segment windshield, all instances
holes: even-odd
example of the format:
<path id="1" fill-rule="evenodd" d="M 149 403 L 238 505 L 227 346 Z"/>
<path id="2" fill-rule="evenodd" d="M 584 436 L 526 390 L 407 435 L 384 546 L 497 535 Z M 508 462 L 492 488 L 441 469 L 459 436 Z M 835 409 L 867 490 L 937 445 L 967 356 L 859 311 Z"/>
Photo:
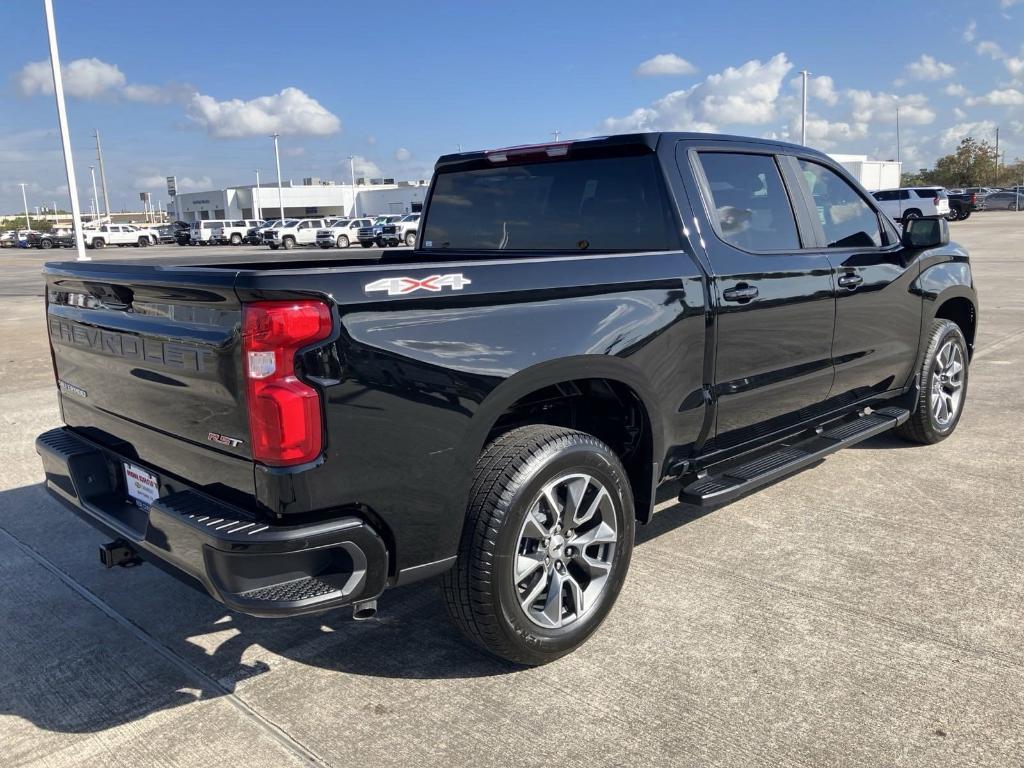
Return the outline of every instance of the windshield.
<path id="1" fill-rule="evenodd" d="M 437 174 L 422 231 L 422 248 L 434 250 L 447 249 L 537 251 L 625 251 L 670 250 L 679 246 L 662 182 L 657 159 L 653 154 L 521 164 Z"/>

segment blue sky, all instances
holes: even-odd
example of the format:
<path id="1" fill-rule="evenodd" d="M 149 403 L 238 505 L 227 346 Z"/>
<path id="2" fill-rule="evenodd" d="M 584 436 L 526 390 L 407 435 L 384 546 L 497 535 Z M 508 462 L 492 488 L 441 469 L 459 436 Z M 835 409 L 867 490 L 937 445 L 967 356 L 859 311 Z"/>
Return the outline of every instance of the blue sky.
<path id="1" fill-rule="evenodd" d="M 88 166 L 94 162 L 91 131 L 101 130 L 112 207 L 137 206 L 139 190 L 165 197 L 161 177 L 176 174 L 184 191 L 251 182 L 258 167 L 265 182 L 275 179 L 271 131 L 281 132 L 283 176 L 297 181 L 306 175 L 345 181 L 349 154 L 360 157 L 361 173 L 426 178 L 439 153 L 550 140 L 552 130 L 572 137 L 638 130 L 713 130 L 799 139 L 799 69 L 812 71 L 809 143 L 831 152 L 856 152 L 884 158 L 895 157 L 894 104 L 901 102 L 901 137 L 905 167 L 929 165 L 967 134 L 992 140 L 996 125 L 1008 160 L 1024 154 L 1024 0 L 975 0 L 969 3 L 904 0 L 895 3 L 805 2 L 560 2 L 390 2 L 385 11 L 330 2 L 154 3 L 54 0 L 80 194 L 88 210 Z M 0 213 L 21 209 L 19 181 L 29 182 L 30 204 L 68 204 L 40 0 L 2 0 L 0 27 L 5 30 L 0 67 Z"/>

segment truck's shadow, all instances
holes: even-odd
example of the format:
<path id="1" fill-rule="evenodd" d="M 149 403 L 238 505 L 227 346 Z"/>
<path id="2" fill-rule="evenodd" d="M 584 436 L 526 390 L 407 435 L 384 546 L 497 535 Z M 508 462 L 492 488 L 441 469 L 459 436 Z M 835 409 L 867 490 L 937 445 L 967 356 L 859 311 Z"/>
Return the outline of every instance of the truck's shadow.
<path id="1" fill-rule="evenodd" d="M 103 572 L 94 553 L 102 537 L 63 509 L 38 485 L 0 492 L 0 527 L 143 632 L 149 640 L 137 640 L 131 627 L 118 625 L 75 593 L 54 574 L 22 562 L 21 578 L 37 580 L 34 589 L 46 599 L 33 608 L 42 635 L 30 638 L 0 629 L 0 656 L 26 660 L 4 673 L 7 685 L 0 687 L 0 715 L 16 715 L 50 731 L 77 733 L 102 731 L 168 709 L 233 692 L 238 684 L 269 672 L 279 664 L 295 663 L 341 673 L 337 682 L 339 696 L 345 689 L 344 675 L 427 680 L 495 676 L 519 671 L 520 667 L 493 659 L 465 642 L 448 620 L 436 580 L 388 591 L 382 599 L 378 619 L 356 623 L 346 610 L 295 619 L 263 620 L 229 612 L 215 601 L 179 583 L 152 566 Z M 705 514 L 680 505 L 658 513 L 651 524 L 637 528 L 638 545 Z M 131 679 L 141 675 L 148 680 L 131 696 L 99 697 L 95 691 L 112 686 L 122 674 Z M 0 592 L 0 615 L 9 616 L 24 590 L 10 582 L 11 589 Z M 2 551 L 20 552 L 12 540 L 0 532 Z M 161 645 L 173 653 L 170 663 L 145 642 Z M 662 492 L 659 502 L 673 498 L 671 489 Z M 75 616 L 47 617 L 55 611 L 69 612 Z M 60 675 L 43 674 L 46 669 L 64 669 Z"/>
<path id="2" fill-rule="evenodd" d="M 32 591 L 42 596 L 32 618 L 39 635 L 5 632 L 0 622 L 0 657 L 24 659 L 24 664 L 8 668 L 0 694 L 0 713 L 21 717 L 46 730 L 71 733 L 98 732 L 146 717 L 150 713 L 220 696 L 289 662 L 339 673 L 336 694 L 344 695 L 347 675 L 423 680 L 497 676 L 519 671 L 520 667 L 493 659 L 464 641 L 448 620 L 436 580 L 388 591 L 382 599 L 377 619 L 356 623 L 346 610 L 295 619 L 262 620 L 230 612 L 211 599 L 184 586 L 152 566 L 103 572 L 94 553 L 102 537 L 63 509 L 38 485 L 0 492 L 0 527 L 115 612 L 114 620 L 73 592 L 58 576 L 18 557 L 20 547 L 0 531 L 0 545 L 21 564 L 7 576 L 10 589 L 0 592 L 0 616 L 13 616 L 24 592 L 17 579 L 35 579 Z M 650 524 L 637 527 L 637 545 L 706 515 L 709 511 L 678 504 L 658 512 Z M 130 696 L 100 696 L 96 691 L 116 687 L 122 679 L 134 685 L 140 676 L 143 681 Z M 679 490 L 668 486 L 659 492 L 658 504 L 674 499 Z M 283 671 L 267 685 L 280 684 L 295 672 Z M 169 658 L 157 651 L 160 646 L 171 651 Z"/>

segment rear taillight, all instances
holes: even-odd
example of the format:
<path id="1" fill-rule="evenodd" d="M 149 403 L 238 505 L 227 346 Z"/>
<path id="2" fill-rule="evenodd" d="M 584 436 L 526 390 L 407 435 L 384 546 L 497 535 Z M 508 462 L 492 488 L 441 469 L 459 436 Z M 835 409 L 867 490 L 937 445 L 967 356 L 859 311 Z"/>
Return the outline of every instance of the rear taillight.
<path id="1" fill-rule="evenodd" d="M 300 349 L 328 337 L 332 329 L 331 313 L 327 305 L 319 300 L 257 302 L 243 305 L 243 350 L 253 457 L 256 461 L 273 466 L 287 466 L 313 461 L 322 451 L 322 422 L 320 398 L 316 390 L 295 376 L 295 356 Z"/>

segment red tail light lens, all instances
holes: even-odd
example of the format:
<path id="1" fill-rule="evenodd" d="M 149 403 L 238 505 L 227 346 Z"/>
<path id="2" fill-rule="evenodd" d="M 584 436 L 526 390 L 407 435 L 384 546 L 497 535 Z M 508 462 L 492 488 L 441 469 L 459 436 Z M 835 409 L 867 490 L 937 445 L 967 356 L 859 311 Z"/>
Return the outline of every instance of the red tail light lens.
<path id="1" fill-rule="evenodd" d="M 272 466 L 287 466 L 313 461 L 322 451 L 322 423 L 320 399 L 317 391 L 296 378 L 294 365 L 296 353 L 305 346 L 328 337 L 333 329 L 329 307 L 319 300 L 254 302 L 243 306 L 243 352 L 253 456 L 254 460 Z"/>

